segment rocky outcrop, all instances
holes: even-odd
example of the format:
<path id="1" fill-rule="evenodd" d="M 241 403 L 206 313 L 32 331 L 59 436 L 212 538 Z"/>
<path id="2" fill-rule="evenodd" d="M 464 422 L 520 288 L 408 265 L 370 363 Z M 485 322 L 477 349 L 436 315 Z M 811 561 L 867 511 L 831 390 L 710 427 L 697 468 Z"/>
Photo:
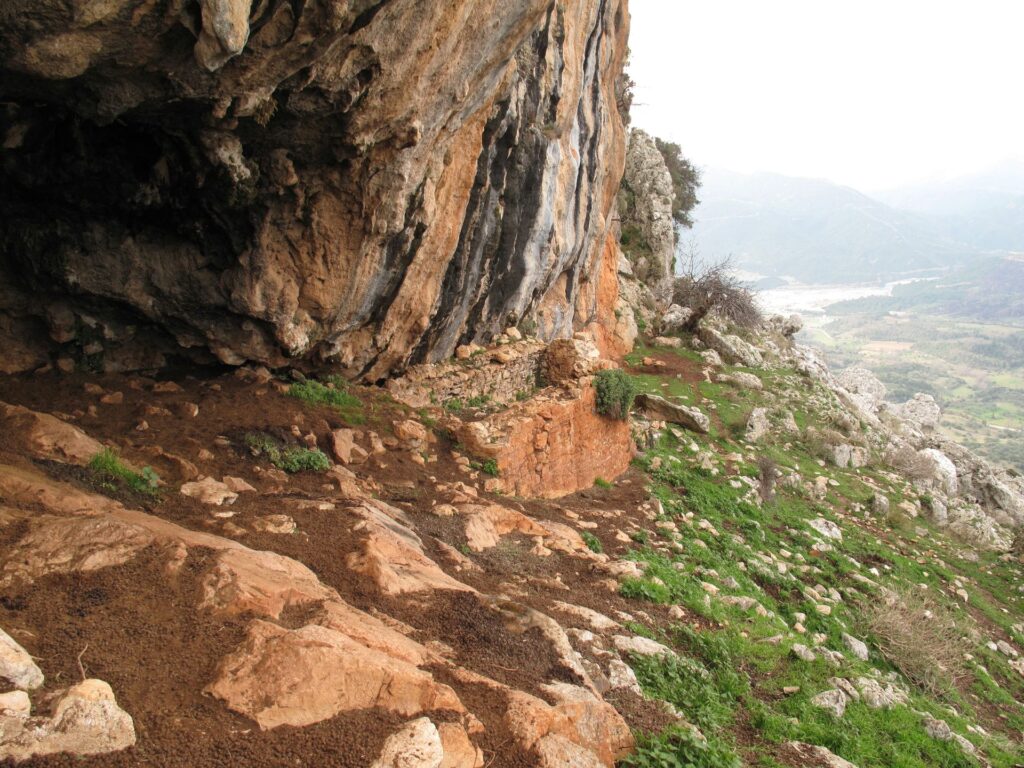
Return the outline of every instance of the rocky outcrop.
<path id="1" fill-rule="evenodd" d="M 224 476 L 241 496 L 232 507 L 245 507 L 256 494 L 266 498 L 243 519 L 265 547 L 268 533 L 259 522 L 286 517 L 300 540 L 322 514 L 332 531 L 344 530 L 347 552 L 330 551 L 331 577 L 356 588 L 355 597 L 343 596 L 309 567 L 287 555 L 250 548 L 225 536 L 246 535 L 236 521 L 214 523 L 224 535 L 186 527 L 46 475 L 45 468 L 10 459 L 9 445 L 27 455 L 53 447 L 27 439 L 45 419 L 23 407 L 15 434 L 0 447 L 0 494 L 7 544 L 0 553 L 0 587 L 6 590 L 73 590 L 102 570 L 132 569 L 132 576 L 101 594 L 113 604 L 141 588 L 200 616 L 196 632 L 236 632 L 234 641 L 207 646 L 215 655 L 192 658 L 208 668 L 192 695 L 202 694 L 255 722 L 254 732 L 312 727 L 329 727 L 346 717 L 416 718 L 382 742 L 376 765 L 480 768 L 485 762 L 480 743 L 490 728 L 507 729 L 506 747 L 536 757 L 537 764 L 610 766 L 633 745 L 629 727 L 613 706 L 601 698 L 603 672 L 580 655 L 566 631 L 551 617 L 504 594 L 488 595 L 448 574 L 432 557 L 442 541 L 418 535 L 414 515 L 371 495 L 372 480 L 351 475 L 331 503 L 312 489 L 324 489 L 315 477 L 303 492 L 296 483 L 287 495 L 258 490 L 239 476 Z M 0 630 L 0 677 L 22 689 L 0 695 L 0 755 L 16 760 L 62 751 L 82 756 L 125 749 L 134 744 L 137 721 L 142 749 L 152 748 L 152 711 L 131 685 L 122 710 L 107 683 L 91 679 L 64 692 L 52 651 L 40 653 L 44 629 L 18 616 L 10 632 L 27 638 L 25 648 Z M 575 528 L 556 520 L 533 519 L 522 511 L 484 500 L 475 486 L 429 480 L 464 524 L 465 539 L 472 553 L 496 548 L 503 536 L 533 537 L 532 555 L 553 559 L 565 555 L 588 565 L 607 563 L 610 556 L 593 552 Z M 528 693 L 472 671 L 479 664 L 489 669 L 491 656 L 468 662 L 437 634 L 461 642 L 459 619 L 418 630 L 396 616 L 413 617 L 429 604 L 456 606 L 490 624 L 497 648 L 514 648 L 527 641 L 541 656 Z M 422 423 L 396 419 L 387 461 L 394 462 L 412 443 L 427 447 L 434 441 Z M 170 492 L 160 503 L 192 511 L 200 528 L 209 509 L 203 500 Z M 75 424 L 61 422 L 60 444 L 75 445 L 89 437 Z M 508 705 L 491 713 L 472 692 L 483 685 Z M 579 414 L 553 428 L 574 431 Z M 47 703 L 56 705 L 51 716 L 32 716 Z M 265 513 L 284 506 L 299 518 Z M 449 545 L 477 574 L 483 570 Z M 564 393 L 573 408 L 586 399 Z M 52 461 L 55 465 L 75 462 L 71 454 Z M 167 643 L 175 644 L 177 625 L 167 633 Z M 30 653 L 37 654 L 46 673 L 36 666 Z"/>
<path id="2" fill-rule="evenodd" d="M 238 0 L 166 5 L 134 0 L 98 3 L 81 0 L 15 0 L 0 20 L 2 158 L 0 196 L 6 214 L 0 255 L 0 330 L 4 371 L 25 370 L 49 361 L 109 371 L 160 366 L 171 354 L 235 364 L 254 359 L 274 366 L 297 361 L 337 360 L 350 374 L 376 379 L 411 362 L 447 358 L 459 344 L 488 340 L 510 324 L 527 323 L 543 338 L 559 337 L 612 315 L 616 281 L 599 280 L 608 252 L 609 217 L 624 163 L 624 133 L 614 94 L 629 26 L 625 0 L 414 2 L 410 0 L 252 4 Z"/>
<path id="3" fill-rule="evenodd" d="M 666 308 L 671 300 L 674 271 L 676 231 L 672 214 L 674 194 L 672 179 L 664 158 L 653 137 L 639 129 L 633 129 L 630 133 L 619 200 L 620 225 L 622 232 L 623 250 L 630 262 L 634 277 L 650 291 L 659 308 Z"/>

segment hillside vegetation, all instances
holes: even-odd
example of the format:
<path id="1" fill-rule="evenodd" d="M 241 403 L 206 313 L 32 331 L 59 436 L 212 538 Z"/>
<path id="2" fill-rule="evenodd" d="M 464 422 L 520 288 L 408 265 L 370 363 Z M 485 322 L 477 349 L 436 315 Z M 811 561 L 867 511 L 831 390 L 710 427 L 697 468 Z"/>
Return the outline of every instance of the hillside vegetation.
<path id="1" fill-rule="evenodd" d="M 822 747 L 859 767 L 1017 765 L 1022 758 L 1024 679 L 1017 649 L 1024 640 L 1020 560 L 967 544 L 929 514 L 935 498 L 928 482 L 907 480 L 874 448 L 863 467 L 836 466 L 834 444 L 843 439 L 871 447 L 874 428 L 859 420 L 846 438 L 836 437 L 845 409 L 833 390 L 789 367 L 753 368 L 725 366 L 710 379 L 685 374 L 704 365 L 687 341 L 681 348 L 640 348 L 629 357 L 643 390 L 707 410 L 713 419 L 707 436 L 668 426 L 639 459 L 661 510 L 630 555 L 645 566 L 644 576 L 623 583 L 622 592 L 638 604 L 673 604 L 680 620 L 667 625 L 633 627 L 672 650 L 661 657 L 633 659 L 644 692 L 678 707 L 707 739 L 707 748 L 696 748 L 685 733 L 672 732 L 648 739 L 628 765 L 765 766 L 818 764 L 806 744 Z M 765 432 L 755 438 L 752 415 L 762 408 L 771 414 Z M 760 385 L 736 385 L 735 377 L 753 376 Z"/>

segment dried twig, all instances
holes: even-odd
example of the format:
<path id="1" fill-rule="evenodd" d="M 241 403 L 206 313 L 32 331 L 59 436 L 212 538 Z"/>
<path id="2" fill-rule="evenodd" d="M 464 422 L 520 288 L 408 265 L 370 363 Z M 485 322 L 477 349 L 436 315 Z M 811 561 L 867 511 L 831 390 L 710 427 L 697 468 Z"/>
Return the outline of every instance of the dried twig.
<path id="1" fill-rule="evenodd" d="M 82 658 L 89 646 L 88 642 L 77 656 L 77 663 L 80 673 L 81 677 L 84 682 L 87 678 L 84 666 L 82 662 Z"/>

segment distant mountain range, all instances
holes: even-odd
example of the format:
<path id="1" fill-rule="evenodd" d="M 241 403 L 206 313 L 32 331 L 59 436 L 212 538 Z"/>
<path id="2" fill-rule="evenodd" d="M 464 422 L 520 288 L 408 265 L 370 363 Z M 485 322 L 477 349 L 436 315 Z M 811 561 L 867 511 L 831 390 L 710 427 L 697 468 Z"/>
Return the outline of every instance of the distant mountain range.
<path id="1" fill-rule="evenodd" d="M 944 182 L 902 188 L 877 194 L 879 199 L 891 206 L 931 217 L 940 231 L 949 238 L 974 245 L 982 249 L 1024 252 L 1024 161 L 1009 161 L 994 169 Z"/>
<path id="2" fill-rule="evenodd" d="M 747 175 L 714 169 L 705 169 L 693 233 L 682 234 L 684 243 L 691 234 L 705 260 L 715 260 L 731 255 L 737 267 L 773 277 L 788 276 L 809 283 L 887 280 L 963 264 L 991 251 L 1024 251 L 1024 164 L 1010 164 L 995 171 L 944 183 L 890 191 L 875 198 L 831 182 L 764 173 Z"/>

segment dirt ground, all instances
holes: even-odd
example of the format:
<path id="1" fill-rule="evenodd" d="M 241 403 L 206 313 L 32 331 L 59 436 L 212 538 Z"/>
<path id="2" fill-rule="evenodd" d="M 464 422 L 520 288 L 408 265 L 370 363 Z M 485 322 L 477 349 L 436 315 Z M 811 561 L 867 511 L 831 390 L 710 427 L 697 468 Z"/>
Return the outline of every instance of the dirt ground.
<path id="1" fill-rule="evenodd" d="M 113 446 L 135 467 L 153 466 L 167 485 L 156 500 L 120 489 L 99 488 L 89 471 L 49 462 L 35 462 L 41 471 L 91 491 L 100 491 L 186 527 L 232 537 L 251 548 L 275 551 L 304 563 L 354 607 L 391 616 L 413 627 L 417 641 L 440 641 L 453 649 L 456 664 L 542 697 L 541 683 L 557 680 L 579 682 L 536 629 L 519 632 L 479 598 L 465 593 L 437 592 L 424 599 L 389 599 L 345 565 L 346 557 L 361 545 L 345 501 L 324 475 L 303 471 L 283 482 L 255 469 L 271 465 L 251 454 L 242 441 L 248 432 L 264 432 L 298 444 L 291 427 L 313 433 L 325 451 L 329 430 L 344 426 L 373 431 L 390 441 L 394 420 L 419 417 L 374 388 L 352 390 L 364 402 L 365 424 L 351 424 L 329 407 L 312 406 L 287 396 L 282 385 L 253 383 L 230 375 L 174 379 L 181 391 L 152 391 L 157 381 L 132 375 L 0 377 L 0 400 L 47 412 L 63 413 L 95 439 Z M 0 597 L 0 623 L 36 656 L 47 679 L 47 694 L 80 680 L 79 654 L 85 674 L 107 680 L 137 725 L 138 745 L 122 753 L 85 759 L 59 755 L 21 763 L 30 766 L 190 766 L 332 766 L 365 768 L 404 719 L 380 710 L 349 713 L 303 729 L 283 727 L 266 732 L 201 691 L 213 678 L 217 662 L 241 641 L 247 617 L 225 619 L 200 611 L 196 578 L 207 554 L 193 549 L 179 579 L 170 587 L 156 552 L 147 552 L 122 566 L 85 574 L 50 576 Z M 523 604 L 549 613 L 554 599 L 579 604 L 618 618 L 632 607 L 615 592 L 595 583 L 608 577 L 593 571 L 587 561 L 558 554 L 543 558 L 530 554 L 531 540 L 518 535 L 506 536 L 498 546 L 471 557 L 483 570 L 454 572 L 446 563 L 439 542 L 465 549 L 465 535 L 460 522 L 432 514 L 436 483 L 467 482 L 443 437 L 429 451 L 437 460 L 418 465 L 409 451 L 391 450 L 351 469 L 380 486 L 380 497 L 409 514 L 428 554 L 456 578 L 486 594 L 510 593 Z M 481 495 L 537 518 L 569 524 L 593 520 L 606 552 L 620 554 L 632 545 L 615 540 L 613 531 L 650 524 L 639 507 L 647 498 L 641 473 L 631 470 L 611 488 L 593 488 L 553 502 Z M 492 691 L 449 679 L 466 706 L 484 722 L 485 733 L 474 736 L 490 768 L 534 765 L 531 755 L 516 746 L 503 725 L 504 703 Z M 212 518 L 210 508 L 175 491 L 190 475 L 190 462 L 204 475 L 243 477 L 261 492 L 240 494 L 229 521 Z M 655 704 L 625 695 L 611 696 L 632 728 L 660 729 L 671 719 Z M 297 534 L 252 533 L 250 524 L 258 515 L 286 513 L 298 523 Z M 121 403 L 105 404 L 85 389 L 86 383 L 124 394 Z M 0 462 L 27 462 L 0 434 Z M 0 528 L 0 547 L 22 536 L 23 524 Z M 662 605 L 646 609 L 666 620 Z M 318 509 L 319 502 L 332 502 L 334 509 Z M 299 626 L 303 617 L 285 617 Z"/>

